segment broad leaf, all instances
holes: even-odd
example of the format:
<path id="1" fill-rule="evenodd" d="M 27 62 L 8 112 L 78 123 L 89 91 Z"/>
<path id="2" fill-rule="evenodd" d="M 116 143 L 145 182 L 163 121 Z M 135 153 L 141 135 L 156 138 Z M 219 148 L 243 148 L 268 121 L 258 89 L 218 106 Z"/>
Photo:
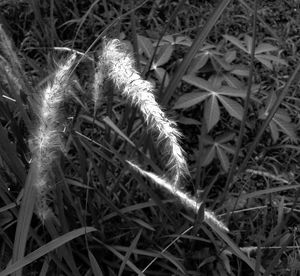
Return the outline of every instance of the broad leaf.
<path id="1" fill-rule="evenodd" d="M 223 35 L 224 38 L 229 41 L 236 46 L 245 52 L 248 52 L 246 48 L 244 47 L 243 42 L 232 36 L 228 35 Z"/>
<path id="2" fill-rule="evenodd" d="M 229 63 L 232 63 L 236 58 L 236 51 L 234 50 L 230 51 L 227 51 L 224 56 L 225 61 Z"/>
<path id="3" fill-rule="evenodd" d="M 188 125 L 201 125 L 201 122 L 192 118 L 184 117 L 185 116 L 180 116 L 179 120 L 177 121 L 181 124 Z"/>
<path id="4" fill-rule="evenodd" d="M 202 166 L 205 167 L 211 163 L 215 156 L 215 147 L 213 144 L 213 146 L 205 148 L 203 152 L 203 155 L 201 155 L 202 162 Z"/>
<path id="5" fill-rule="evenodd" d="M 208 132 L 215 126 L 220 119 L 220 110 L 217 98 L 214 94 L 213 96 L 210 97 L 205 104 L 204 112 L 204 116 L 206 123 Z"/>
<path id="6" fill-rule="evenodd" d="M 280 130 L 286 134 L 290 139 L 296 141 L 297 139 L 297 135 L 295 130 L 295 126 L 293 124 L 286 121 L 282 120 L 275 116 L 274 115 L 273 120 L 278 126 L 279 126 Z"/>
<path id="7" fill-rule="evenodd" d="M 158 68 L 155 68 L 154 73 L 155 71 L 155 76 L 156 76 L 160 83 L 164 82 L 164 85 L 168 85 L 169 81 L 169 76 L 167 72 L 164 68 L 160 67 L 156 67 Z"/>
<path id="8" fill-rule="evenodd" d="M 173 108 L 173 109 L 188 108 L 201 102 L 211 95 L 209 94 L 211 93 L 203 92 L 193 92 L 185 94 L 178 99 Z"/>
<path id="9" fill-rule="evenodd" d="M 272 70 L 273 68 L 273 66 L 271 62 L 270 61 L 263 58 L 262 55 L 257 55 L 255 56 L 258 61 L 259 61 L 269 69 Z"/>
<path id="10" fill-rule="evenodd" d="M 225 152 L 221 147 L 217 146 L 216 149 L 217 155 L 221 164 L 222 168 L 227 172 L 229 168 L 229 161 L 227 156 Z"/>
<path id="11" fill-rule="evenodd" d="M 216 92 L 214 87 L 213 87 L 211 83 L 201 78 L 191 75 L 185 75 L 182 79 L 188 83 L 197 87 L 201 89 L 203 89 L 209 92 Z"/>
<path id="12" fill-rule="evenodd" d="M 247 77 L 249 76 L 249 70 L 244 66 L 240 65 L 236 65 L 236 67 L 235 65 L 233 71 L 232 69 L 230 73 L 238 76 Z"/>
<path id="13" fill-rule="evenodd" d="M 235 147 L 234 147 L 229 144 L 220 144 L 218 145 L 228 153 L 233 154 L 235 154 L 235 149 L 236 151 Z M 239 152 L 239 156 L 243 156 L 242 152 Z"/>
<path id="14" fill-rule="evenodd" d="M 237 88 L 242 88 L 244 86 L 243 82 L 240 81 L 235 77 L 231 74 L 229 73 L 225 73 L 227 74 L 222 74 L 223 79 L 230 87 Z"/>
<path id="15" fill-rule="evenodd" d="M 223 59 L 218 57 L 219 56 L 213 56 L 213 58 L 218 64 L 220 68 L 220 66 L 226 71 L 230 71 L 233 67 L 232 65 L 227 62 L 227 61 Z"/>
<path id="16" fill-rule="evenodd" d="M 255 49 L 255 54 L 259 54 L 264 52 L 277 51 L 278 49 L 277 47 L 267 43 L 262 43 L 258 45 Z"/>
<path id="17" fill-rule="evenodd" d="M 204 135 L 202 138 L 203 144 L 206 145 L 214 145 L 215 141 L 213 140 L 211 136 L 207 135 Z"/>
<path id="18" fill-rule="evenodd" d="M 137 38 L 140 49 L 142 49 L 143 53 L 145 53 L 145 54 L 149 59 L 152 58 L 153 52 L 154 52 L 154 48 L 150 39 L 146 37 L 138 35 Z"/>
<path id="19" fill-rule="evenodd" d="M 275 63 L 280 63 L 280 64 L 288 66 L 288 63 L 284 60 L 276 56 L 268 54 L 260 54 L 255 56 L 257 57 L 255 58 L 259 57 L 265 60 L 271 61 Z"/>
<path id="20" fill-rule="evenodd" d="M 236 134 L 233 132 L 226 132 L 223 134 L 218 136 L 215 140 L 218 144 L 222 144 L 226 143 L 230 141 L 232 141 Z"/>
<path id="21" fill-rule="evenodd" d="M 194 59 L 191 63 L 188 70 L 188 75 L 192 75 L 194 74 L 204 66 L 207 62 L 209 58 L 209 56 L 207 54 L 203 53 Z"/>
<path id="22" fill-rule="evenodd" d="M 187 36 L 178 36 L 180 37 L 176 37 L 175 40 L 175 44 L 180 45 L 186 46 L 190 47 L 192 44 L 192 40 Z"/>
<path id="23" fill-rule="evenodd" d="M 219 94 L 233 97 L 238 97 L 245 98 L 247 93 L 246 90 L 247 89 L 235 88 L 227 86 L 224 86 L 220 88 L 219 93 Z"/>
<path id="24" fill-rule="evenodd" d="M 170 60 L 173 50 L 173 46 L 169 45 L 164 45 L 166 46 L 162 46 L 160 51 L 159 52 L 157 60 L 155 63 L 157 67 L 161 66 L 168 62 Z"/>
<path id="25" fill-rule="evenodd" d="M 239 103 L 235 101 L 230 99 L 230 98 L 224 96 L 220 96 L 218 97 L 224 107 L 231 116 L 236 118 L 237 119 L 241 121 L 243 116 L 243 108 Z"/>

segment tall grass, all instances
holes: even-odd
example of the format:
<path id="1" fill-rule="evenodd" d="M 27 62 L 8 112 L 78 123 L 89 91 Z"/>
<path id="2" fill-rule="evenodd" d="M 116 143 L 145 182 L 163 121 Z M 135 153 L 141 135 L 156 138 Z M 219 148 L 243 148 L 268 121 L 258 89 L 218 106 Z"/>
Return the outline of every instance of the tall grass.
<path id="1" fill-rule="evenodd" d="M 148 130 L 156 134 L 157 142 L 163 150 L 163 156 L 168 156 L 166 165 L 167 175 L 159 176 L 142 169 L 137 165 L 129 161 L 127 162 L 131 167 L 150 179 L 175 197 L 187 207 L 198 213 L 202 204 L 182 190 L 184 179 L 189 175 L 188 168 L 183 151 L 179 143 L 180 134 L 174 121 L 168 119 L 155 100 L 154 87 L 149 81 L 143 80 L 135 68 L 135 62 L 125 45 L 116 39 L 104 41 L 103 48 L 100 52 L 94 78 L 93 90 L 89 92 L 95 104 L 94 113 L 99 108 L 98 103 L 102 97 L 103 83 L 106 78 L 110 78 L 121 92 L 122 96 L 131 104 L 137 107 L 147 123 Z M 68 93 L 70 76 L 77 56 L 74 52 L 72 55 L 60 62 L 51 80 L 41 92 L 34 107 L 38 111 L 35 129 L 32 134 L 30 145 L 32 157 L 31 172 L 26 185 L 26 192 L 22 206 L 25 211 L 35 200 L 35 209 L 39 218 L 44 222 L 53 217 L 53 212 L 49 206 L 50 198 L 48 194 L 50 190 L 54 188 L 55 178 L 52 171 L 52 167 L 63 148 L 61 134 L 66 120 L 61 106 L 71 98 Z M 19 220 L 15 241 L 14 265 L 6 269 L 4 273 L 16 271 L 16 275 L 20 275 L 21 269 L 28 261 L 22 261 L 26 243 L 26 231 L 21 234 L 22 229 L 29 229 L 31 216 L 24 214 L 23 220 Z M 227 227 L 217 219 L 212 212 L 206 210 L 204 219 L 212 228 L 217 227 L 228 232 Z M 17 58 L 15 53 L 12 58 Z M 12 73 L 17 69 L 11 69 Z M 9 41 L 6 35 L 5 40 Z"/>
<path id="2" fill-rule="evenodd" d="M 236 152 L 236 159 L 232 164 L 232 171 L 227 179 L 234 188 L 231 192 L 225 184 L 226 176 L 223 171 L 216 171 L 217 165 L 201 167 L 202 143 L 208 133 L 201 121 L 202 128 L 187 126 L 188 131 L 202 132 L 197 149 L 189 148 L 186 154 L 181 147 L 184 139 L 175 120 L 168 118 L 164 109 L 168 109 L 172 99 L 185 92 L 185 83 L 177 89 L 184 75 L 211 32 L 215 30 L 214 43 L 219 39 L 218 30 L 223 30 L 218 21 L 230 5 L 230 0 L 219 1 L 215 8 L 207 1 L 207 5 L 212 11 L 200 9 L 202 5 L 189 6 L 183 1 L 174 9 L 175 1 L 145 1 L 136 6 L 125 1 L 94 1 L 86 11 L 77 2 L 63 1 L 39 1 L 49 8 L 49 14 L 34 1 L 22 1 L 26 8 L 26 23 L 10 29 L 16 39 L 19 52 L 0 24 L 0 201 L 0 227 L 1 231 L 0 254 L 1 275 L 26 275 L 31 270 L 42 275 L 132 275 L 186 275 L 250 273 L 249 268 L 257 275 L 271 275 L 284 252 L 290 258 L 291 242 L 296 242 L 296 230 L 287 227 L 289 221 L 298 221 L 293 211 L 297 206 L 297 196 L 290 193 L 299 187 L 298 182 L 256 167 L 245 169 L 250 161 L 259 163 L 260 155 L 250 160 L 259 143 L 263 153 L 276 149 L 283 155 L 275 159 L 286 163 L 299 157 L 299 146 L 284 143 L 270 146 L 269 140 L 261 140 L 279 105 L 291 107 L 296 96 L 290 98 L 289 105 L 283 100 L 296 80 L 300 66 L 295 68 L 257 132 L 245 116 L 242 121 L 247 135 L 240 134 L 241 147 Z M 171 28 L 175 38 L 182 38 L 192 30 L 193 44 L 178 49 L 172 44 L 173 53 L 166 65 L 170 80 L 166 88 L 162 85 L 157 99 L 150 64 L 157 61 L 155 52 L 146 58 L 140 55 L 137 34 L 155 37 L 153 45 L 159 50 L 165 42 L 162 38 Z M 209 133 L 220 137 L 228 127 L 237 133 L 240 125 L 238 121 L 221 118 L 220 124 Z M 67 55 L 60 60 L 53 71 L 49 63 L 50 51 L 67 50 Z M 234 241 L 228 235 L 228 228 L 215 213 L 205 208 L 205 202 L 218 213 L 225 210 Z M 103 35 L 112 32 L 111 37 L 129 37 L 134 43 L 134 54 L 129 51 L 126 43 L 119 39 L 104 38 L 101 46 Z M 233 58 L 233 53 L 221 43 L 212 50 L 219 61 L 224 55 L 218 47 L 228 50 L 227 58 Z M 262 177 L 269 186 L 257 191 L 245 191 L 244 186 L 255 189 Z M 272 261 L 265 260 L 264 252 L 266 248 L 277 251 Z M 259 100 L 253 106 L 250 98 L 251 119 L 260 106 Z M 221 146 L 232 152 L 237 141 L 232 141 Z M 169 13 L 168 22 L 160 21 L 160 10 Z M 154 143 L 147 143 L 143 130 L 154 137 Z M 263 27 L 274 33 L 263 20 L 263 14 L 257 17 Z M 240 0 L 251 14 L 257 11 Z M 136 27 L 152 22 L 142 31 Z M 0 8 L 12 7 L 8 3 L 0 3 Z M 231 205 L 242 206 L 240 210 L 232 210 Z M 43 68 L 39 66 L 38 53 L 42 58 Z M 176 113 L 182 118 L 189 112 Z M 253 79 L 249 78 L 249 94 Z M 140 12 L 140 8 L 147 10 L 146 15 Z M 250 239 L 254 236 L 258 238 L 257 243 Z M 144 73 L 138 72 L 146 64 Z M 191 189 L 197 193 L 193 196 L 189 193 Z M 131 14 L 130 25 L 126 19 Z M 251 143 L 251 132 L 255 138 Z M 33 44 L 26 46 L 26 40 Z"/>

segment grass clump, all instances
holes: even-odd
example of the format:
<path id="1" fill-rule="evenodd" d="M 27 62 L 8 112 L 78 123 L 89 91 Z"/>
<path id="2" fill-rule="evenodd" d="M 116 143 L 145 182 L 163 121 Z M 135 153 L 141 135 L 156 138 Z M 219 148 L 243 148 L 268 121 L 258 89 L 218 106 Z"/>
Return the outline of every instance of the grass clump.
<path id="1" fill-rule="evenodd" d="M 288 275 L 296 273 L 299 260 L 297 255 L 298 195 L 296 191 L 299 187 L 299 101 L 296 93 L 299 57 L 297 53 L 297 23 L 294 3 L 288 8 L 279 0 L 275 6 L 266 2 L 222 1 L 217 5 L 204 1 L 139 1 L 134 7 L 130 1 L 72 1 L 42 1 L 5 1 L 0 3 L 1 16 L 0 41 L 0 237 L 0 275 L 27 275 L 31 273 L 45 275 L 186 275 Z M 284 18 L 284 23 L 275 18 Z"/>

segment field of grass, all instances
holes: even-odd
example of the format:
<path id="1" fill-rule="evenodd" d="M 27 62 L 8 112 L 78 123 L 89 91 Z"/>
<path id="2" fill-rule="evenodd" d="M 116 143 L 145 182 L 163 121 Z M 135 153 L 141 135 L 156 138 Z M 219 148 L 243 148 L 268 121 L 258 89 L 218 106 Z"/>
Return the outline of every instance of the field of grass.
<path id="1" fill-rule="evenodd" d="M 121 0 L 1 0 L 0 5 L 0 276 L 11 275 L 119 275 L 216 275 L 300 275 L 300 123 L 300 52 L 300 2 L 296 0 L 221 0 L 217 1 L 197 0 Z"/>

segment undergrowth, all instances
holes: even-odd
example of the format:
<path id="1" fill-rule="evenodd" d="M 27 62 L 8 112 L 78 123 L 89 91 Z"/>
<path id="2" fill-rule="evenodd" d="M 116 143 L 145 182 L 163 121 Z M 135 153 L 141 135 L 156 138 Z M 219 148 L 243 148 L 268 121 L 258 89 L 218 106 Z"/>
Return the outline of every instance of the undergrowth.
<path id="1" fill-rule="evenodd" d="M 297 1 L 236 1 L 224 0 L 212 5 L 209 1 L 54 1 L 22 1 L 0 1 L 0 238 L 0 275 L 274 275 L 297 275 L 300 267 L 299 250 L 299 122 L 300 103 L 299 98 L 299 9 Z"/>

